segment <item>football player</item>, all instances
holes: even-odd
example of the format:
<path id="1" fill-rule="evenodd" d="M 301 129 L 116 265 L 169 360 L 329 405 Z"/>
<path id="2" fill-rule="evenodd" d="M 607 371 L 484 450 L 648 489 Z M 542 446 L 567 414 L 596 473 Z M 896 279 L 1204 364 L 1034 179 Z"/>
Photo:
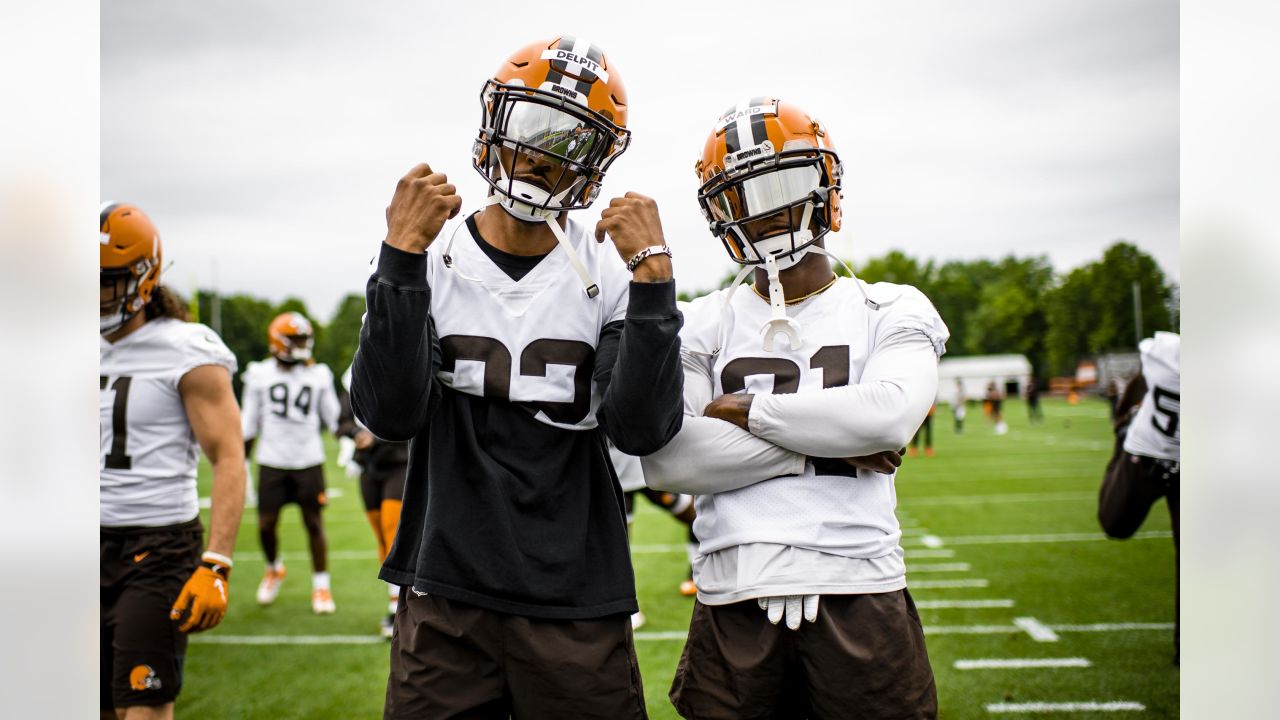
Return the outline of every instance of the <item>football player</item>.
<path id="1" fill-rule="evenodd" d="M 273 319 L 268 328 L 268 344 L 272 359 L 249 363 L 242 377 L 243 417 L 246 456 L 251 455 L 257 440 L 258 480 L 258 522 L 261 545 L 266 559 L 266 568 L 257 592 L 257 603 L 267 606 L 275 601 L 287 570 L 280 557 L 276 529 L 281 508 L 288 502 L 298 504 L 307 534 L 312 564 L 312 610 L 317 614 L 332 614 L 336 609 L 327 568 L 327 545 L 321 513 L 326 503 L 322 430 L 336 431 L 339 408 L 331 368 L 312 359 L 314 332 L 308 319 L 298 312 L 284 312 Z"/>
<path id="2" fill-rule="evenodd" d="M 1175 663 L 1179 662 L 1180 634 L 1178 550 L 1179 546 L 1180 472 L 1180 335 L 1168 332 L 1158 332 L 1140 343 L 1141 372 L 1127 386 L 1116 407 L 1115 444 L 1112 456 L 1106 468 L 1099 498 L 1098 519 L 1107 536 L 1118 539 L 1131 538 L 1144 521 L 1153 504 L 1162 497 L 1166 498 L 1171 521 L 1175 551 Z"/>
<path id="3" fill-rule="evenodd" d="M 634 192 L 611 200 L 593 231 L 568 218 L 597 199 L 606 169 L 628 147 L 628 99 L 618 69 L 599 48 L 583 38 L 563 37 L 532 43 L 510 56 L 481 90 L 482 117 L 472 161 L 491 192 L 478 211 L 461 214 L 462 200 L 445 175 L 421 163 L 400 180 L 386 213 L 388 232 L 366 292 L 368 310 L 353 368 L 352 402 L 355 414 L 378 438 L 412 442 L 400 526 L 380 577 L 404 587 L 395 621 L 385 718 L 508 717 L 639 718 L 645 711 L 629 616 L 638 610 L 620 489 L 611 471 L 605 438 L 630 455 L 656 451 L 680 426 L 679 327 L 671 265 L 655 202 Z"/>
<path id="4" fill-rule="evenodd" d="M 211 329 L 189 321 L 183 301 L 161 284 L 162 246 L 155 226 L 138 207 L 123 203 L 106 203 L 100 211 L 100 412 L 101 434 L 100 495 L 100 709 L 103 718 L 171 718 L 182 683 L 187 634 L 217 627 L 228 609 L 228 583 L 235 537 L 243 508 L 244 460 L 239 413 L 230 381 L 237 360 Z M 212 465 L 213 479 L 209 540 L 204 552 L 197 493 L 197 458 L 201 448 Z"/>
<path id="5" fill-rule="evenodd" d="M 378 439 L 354 417 L 350 403 L 351 368 L 344 373 L 342 380 L 344 391 L 340 397 L 341 407 L 337 434 L 340 438 L 340 445 L 350 449 L 340 453 L 339 464 L 354 468 L 360 479 L 361 495 L 367 518 L 373 530 L 378 546 L 379 563 L 384 562 L 395 537 L 401 511 L 408 458 L 408 444 L 404 442 L 389 442 Z M 387 582 L 389 594 L 387 614 L 380 627 L 382 635 L 389 639 L 393 633 L 394 615 L 398 607 L 399 586 Z"/>
<path id="6" fill-rule="evenodd" d="M 687 536 L 686 551 L 690 564 L 696 551 L 696 540 L 692 531 L 695 512 L 691 495 L 653 490 L 646 485 L 640 459 L 621 452 L 610 443 L 609 448 L 610 459 L 618 478 L 619 484 L 624 494 L 624 504 L 629 538 L 631 528 L 634 522 L 635 504 L 637 497 L 644 496 L 648 502 L 669 513 L 686 527 Z M 679 590 L 682 595 L 691 596 L 696 594 L 696 587 L 692 579 L 691 568 L 689 577 L 682 581 Z M 643 612 L 638 611 L 631 617 L 633 629 L 639 629 L 646 621 Z"/>
<path id="7" fill-rule="evenodd" d="M 914 287 L 836 277 L 822 243 L 827 233 L 839 230 L 841 163 L 827 128 L 799 107 L 767 96 L 732 106 L 717 122 L 695 167 L 701 182 L 698 198 L 713 231 L 742 270 L 733 285 L 683 306 L 684 424 L 666 448 L 643 459 L 646 479 L 653 488 L 696 495 L 698 551 L 693 568 L 698 591 L 688 637 L 669 696 L 680 714 L 690 718 L 812 717 L 935 718 L 936 690 L 919 619 L 907 587 L 893 483 L 904 445 L 925 418 L 937 394 L 937 364 L 949 332 L 929 300 Z M 738 284 L 749 273 L 752 285 Z"/>

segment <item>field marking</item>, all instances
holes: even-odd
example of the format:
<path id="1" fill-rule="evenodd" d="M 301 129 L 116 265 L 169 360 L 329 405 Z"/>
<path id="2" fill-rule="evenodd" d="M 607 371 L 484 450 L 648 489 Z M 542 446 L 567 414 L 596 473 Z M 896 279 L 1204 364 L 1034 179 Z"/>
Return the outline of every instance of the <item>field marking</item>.
<path id="1" fill-rule="evenodd" d="M 1053 629 L 1062 632 L 1108 632 L 1142 630 L 1168 630 L 1174 628 L 1174 623 L 1130 623 L 1069 624 L 1053 625 Z"/>
<path id="2" fill-rule="evenodd" d="M 959 660 L 954 661 L 953 666 L 959 670 L 992 669 L 1062 668 L 1072 667 L 1077 668 L 1086 668 L 1091 666 L 1091 662 L 1084 658 L 1076 657 L 1072 658 L 994 658 Z"/>
<path id="3" fill-rule="evenodd" d="M 326 645 L 374 645 L 387 643 L 386 638 L 378 635 L 229 635 L 213 633 L 190 636 L 189 642 L 193 644 L 266 646 L 270 645 L 293 646 Z M 1102 632 L 1116 632 L 1163 629 L 1172 629 L 1173 623 L 1099 623 L 1095 624 L 1046 626 L 1059 631 Z M 1019 628 L 1011 625 L 933 626 L 927 625 L 923 628 L 926 635 L 955 634 L 1015 634 L 1023 631 Z M 684 641 L 687 637 L 687 631 L 647 631 L 637 632 L 633 635 L 637 641 Z"/>
<path id="4" fill-rule="evenodd" d="M 974 599 L 972 600 L 920 600 L 915 602 L 918 609 L 969 609 L 992 608 L 1013 608 L 1016 602 L 1011 599 Z"/>
<path id="5" fill-rule="evenodd" d="M 1060 638 L 1056 632 L 1033 617 L 1020 617 L 1013 620 L 1014 625 L 1028 633 L 1036 642 L 1057 642 Z"/>
<path id="6" fill-rule="evenodd" d="M 949 537 L 945 542 L 949 545 L 1012 544 L 1052 543 L 1073 542 L 1105 541 L 1110 540 L 1100 531 L 1096 533 L 1021 534 L 1006 535 L 964 536 Z M 1134 534 L 1131 539 L 1145 539 L 1172 538 L 1172 531 L 1143 531 Z"/>
<path id="7" fill-rule="evenodd" d="M 987 588 L 989 585 L 989 580 L 980 578 L 974 579 L 940 580 L 928 580 L 916 581 L 908 580 L 908 589 L 941 589 L 964 588 Z"/>
<path id="8" fill-rule="evenodd" d="M 1122 632 L 1156 630 L 1168 630 L 1174 627 L 1173 623 L 1151 623 L 1125 622 L 1123 623 L 1066 624 L 1045 625 L 1044 627 L 1054 632 Z M 943 625 L 924 625 L 925 635 L 934 634 L 1016 634 L 1026 631 L 1022 628 L 1012 624 L 1004 625 L 992 625 L 947 626 Z"/>
<path id="9" fill-rule="evenodd" d="M 1145 711 L 1146 707 L 1142 703 L 1127 701 L 1111 701 L 1103 702 L 1089 701 L 1087 702 L 1051 702 L 1001 703 L 991 703 L 986 705 L 986 710 L 990 713 L 1039 713 L 1062 712 L 1104 712 L 1127 711 Z"/>
<path id="10" fill-rule="evenodd" d="M 384 644 L 389 641 L 380 635 L 216 635 L 190 636 L 189 642 L 193 644 L 243 645 L 347 645 Z"/>
<path id="11" fill-rule="evenodd" d="M 955 556 L 955 551 L 951 549 L 911 549 L 905 552 L 909 559 L 919 558 L 951 558 Z"/>
<path id="12" fill-rule="evenodd" d="M 941 563 L 909 565 L 908 572 L 969 572 L 971 569 L 970 563 Z"/>
<path id="13" fill-rule="evenodd" d="M 1097 500 L 1097 491 L 1073 491 L 1063 492 L 963 495 L 943 496 L 903 500 L 903 503 L 912 506 L 926 506 L 969 505 L 995 503 L 999 504 L 1010 503 L 1060 501 Z"/>
<path id="14" fill-rule="evenodd" d="M 940 548 L 944 543 L 937 535 L 924 535 L 919 542 L 928 548 Z"/>

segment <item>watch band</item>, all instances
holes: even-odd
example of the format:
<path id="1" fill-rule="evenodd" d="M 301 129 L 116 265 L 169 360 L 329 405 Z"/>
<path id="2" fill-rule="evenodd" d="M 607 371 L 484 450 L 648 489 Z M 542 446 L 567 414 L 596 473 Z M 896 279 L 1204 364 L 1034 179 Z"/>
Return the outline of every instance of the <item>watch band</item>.
<path id="1" fill-rule="evenodd" d="M 627 270 L 632 273 L 643 260 L 653 255 L 664 254 L 670 257 L 674 257 L 669 247 L 665 244 L 660 246 L 650 246 L 641 250 L 626 263 Z"/>

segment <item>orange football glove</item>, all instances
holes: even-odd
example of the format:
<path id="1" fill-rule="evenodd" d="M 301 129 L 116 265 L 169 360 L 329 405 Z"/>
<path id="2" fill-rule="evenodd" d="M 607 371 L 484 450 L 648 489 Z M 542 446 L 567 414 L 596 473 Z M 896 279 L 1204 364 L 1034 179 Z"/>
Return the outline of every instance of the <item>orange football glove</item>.
<path id="1" fill-rule="evenodd" d="M 188 609 L 186 621 L 178 628 L 181 632 L 198 632 L 211 629 L 220 623 L 228 609 L 230 560 L 214 553 L 205 553 L 199 566 L 185 584 L 170 613 L 171 620 L 179 620 Z"/>

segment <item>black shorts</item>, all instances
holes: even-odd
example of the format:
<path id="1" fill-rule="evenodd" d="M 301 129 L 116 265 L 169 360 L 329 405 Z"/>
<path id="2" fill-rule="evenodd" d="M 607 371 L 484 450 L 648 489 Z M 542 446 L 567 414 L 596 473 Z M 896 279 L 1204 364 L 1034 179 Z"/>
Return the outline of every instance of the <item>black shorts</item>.
<path id="1" fill-rule="evenodd" d="M 178 631 L 179 622 L 170 620 L 169 613 L 183 586 L 199 564 L 203 543 L 201 526 L 198 518 L 185 523 L 164 527 L 100 528 L 100 709 L 161 705 L 174 702 L 181 688 L 187 634 Z"/>
<path id="2" fill-rule="evenodd" d="M 383 500 L 392 500 L 401 501 L 403 497 L 407 470 L 407 465 L 394 465 L 388 468 L 376 468 L 372 470 L 367 470 L 361 474 L 360 483 L 362 499 L 366 511 L 378 510 Z"/>
<path id="3" fill-rule="evenodd" d="M 852 595 L 822 595 L 815 623 L 803 621 L 799 630 L 791 630 L 782 622 L 773 626 L 755 599 L 716 607 L 696 602 L 687 639 L 669 696 L 681 716 L 705 720 L 877 718 L 937 718 L 936 688 L 917 611 L 906 589 L 888 593 Z"/>
<path id="4" fill-rule="evenodd" d="M 647 718 L 630 620 L 626 614 L 579 620 L 548 620 L 501 613 L 432 595 L 418 595 L 409 588 L 402 588 L 394 625 L 384 718 L 411 718 L 421 720 L 440 718 L 504 719 L 509 717 L 626 720 Z"/>
<path id="5" fill-rule="evenodd" d="M 328 503 L 325 494 L 325 479 L 322 465 L 299 469 L 282 469 L 259 465 L 258 496 L 259 514 L 275 514 L 287 503 L 293 502 L 304 508 L 322 508 Z"/>

